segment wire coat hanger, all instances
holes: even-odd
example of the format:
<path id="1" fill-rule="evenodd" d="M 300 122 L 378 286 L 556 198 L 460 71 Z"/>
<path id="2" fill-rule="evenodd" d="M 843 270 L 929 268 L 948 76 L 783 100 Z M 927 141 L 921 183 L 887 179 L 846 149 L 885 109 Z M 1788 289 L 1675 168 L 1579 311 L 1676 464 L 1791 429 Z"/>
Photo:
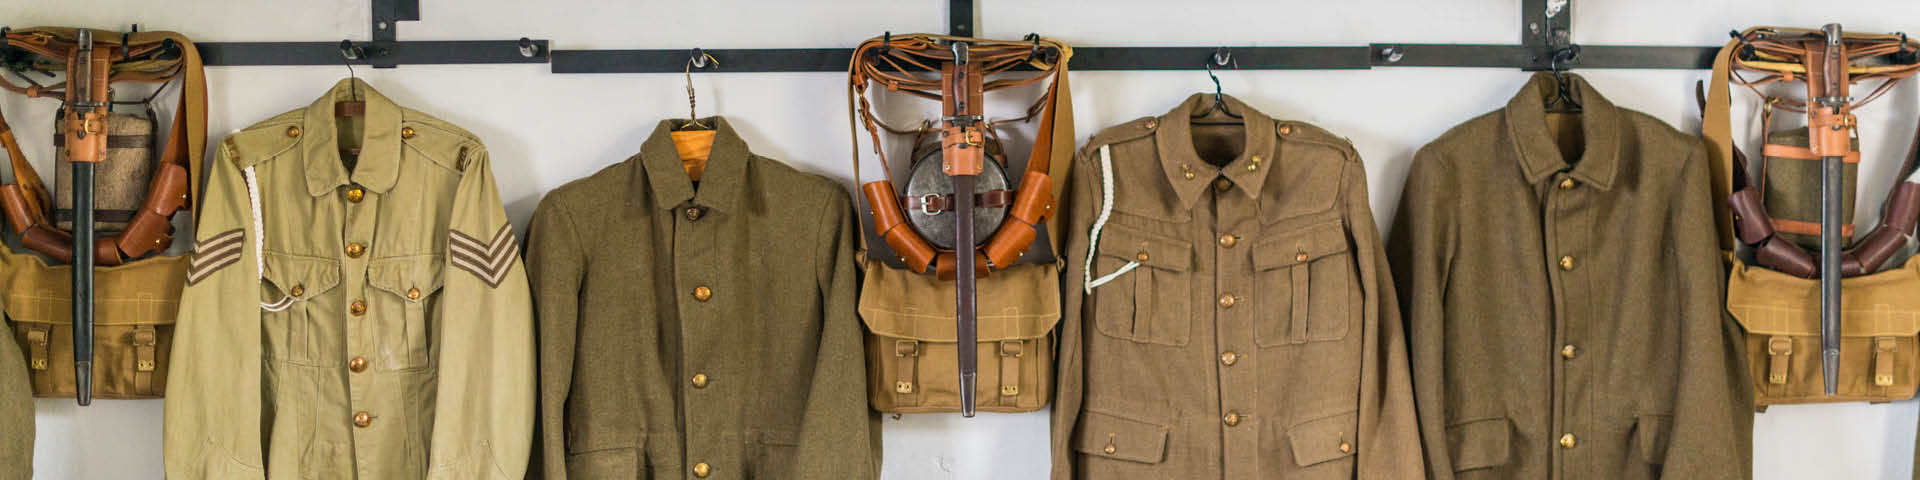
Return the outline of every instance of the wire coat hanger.
<path id="1" fill-rule="evenodd" d="M 350 81 L 350 99 L 335 103 L 335 117 L 357 117 L 365 115 L 366 105 L 358 90 L 359 82 L 351 61 L 357 59 L 364 58 L 364 50 L 360 47 L 355 46 L 350 40 L 342 40 L 340 47 L 343 65 L 348 69 Z"/>
<path id="2" fill-rule="evenodd" d="M 1244 124 L 1242 116 L 1231 111 L 1225 102 L 1220 80 L 1215 71 L 1215 66 L 1229 66 L 1232 61 L 1231 53 L 1223 48 L 1216 51 L 1204 65 L 1207 73 L 1215 87 L 1212 104 L 1205 109 L 1194 113 L 1191 118 L 1200 118 L 1207 117 L 1216 112 L 1220 113 L 1229 119 L 1210 122 L 1193 122 L 1193 124 L 1204 125 L 1233 125 Z"/>
<path id="3" fill-rule="evenodd" d="M 685 171 L 693 182 L 699 182 L 711 157 L 713 144 L 717 135 L 717 125 L 708 125 L 698 119 L 696 109 L 696 95 L 691 79 L 691 70 L 698 68 L 706 68 L 710 65 L 718 65 L 718 59 L 696 47 L 688 61 L 684 72 L 689 106 L 689 116 L 686 122 L 676 127 L 669 134 Z"/>
<path id="4" fill-rule="evenodd" d="M 1573 97 L 1569 78 L 1565 75 L 1565 71 L 1562 67 L 1562 61 L 1573 61 L 1579 53 L 1579 48 L 1576 44 L 1555 51 L 1550 60 L 1550 70 L 1556 81 L 1556 95 L 1547 105 L 1547 112 L 1552 113 L 1560 113 L 1577 114 L 1582 113 L 1583 107 L 1578 100 Z"/>
<path id="5" fill-rule="evenodd" d="M 679 129 L 683 130 L 704 129 L 712 129 L 713 127 L 705 124 L 698 119 L 696 111 L 696 94 L 691 79 L 691 70 L 698 68 L 704 69 L 710 65 L 719 66 L 718 60 L 709 53 L 705 53 L 702 49 L 696 48 L 687 63 L 686 68 L 683 73 L 685 77 L 685 84 L 689 105 L 689 113 L 688 122 L 682 125 Z"/>

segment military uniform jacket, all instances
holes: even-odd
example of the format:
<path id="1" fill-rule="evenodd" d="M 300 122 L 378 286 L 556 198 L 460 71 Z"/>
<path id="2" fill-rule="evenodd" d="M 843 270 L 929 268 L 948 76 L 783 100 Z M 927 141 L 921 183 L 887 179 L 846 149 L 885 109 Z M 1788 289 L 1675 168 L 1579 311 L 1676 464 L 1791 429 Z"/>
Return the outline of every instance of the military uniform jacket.
<path id="1" fill-rule="evenodd" d="M 880 463 L 878 418 L 868 410 L 862 331 L 856 315 L 855 223 L 849 196 L 839 184 L 752 153 L 724 118 L 702 119 L 716 129 L 709 158 L 697 187 L 684 168 L 669 132 L 682 121 L 663 121 L 632 158 L 554 190 L 541 201 L 530 226 L 528 262 L 539 317 L 540 359 L 539 473 L 549 479 L 673 479 L 848 480 L 877 478 Z"/>
<path id="2" fill-rule="evenodd" d="M 221 146 L 211 171 L 182 302 L 165 409 L 165 463 L 168 478 L 515 479 L 523 477 L 532 436 L 534 385 L 531 304 L 515 238 L 504 214 L 484 147 L 472 134 L 434 118 L 400 107 L 359 80 L 346 80 L 305 109 L 283 114 L 232 135 Z M 335 122 L 335 103 L 356 96 L 366 101 L 365 115 Z M 343 162 L 342 148 L 360 148 L 357 161 Z"/>
<path id="3" fill-rule="evenodd" d="M 32 458 L 35 435 L 35 414 L 28 368 L 23 354 L 13 339 L 8 322 L 0 321 L 0 465 L 11 466 L 0 470 L 0 479 L 11 480 L 25 480 L 32 477 Z"/>
<path id="4" fill-rule="evenodd" d="M 1556 92 L 1553 76 L 1540 73 L 1501 110 L 1478 117 L 1448 131 L 1415 154 L 1389 248 L 1409 326 L 1416 393 L 1432 479 L 1743 479 L 1751 477 L 1751 395 L 1741 362 L 1739 329 L 1724 313 L 1724 273 L 1717 245 L 1704 143 L 1644 114 L 1615 107 L 1582 79 L 1570 78 L 1574 96 L 1585 108 L 1576 120 L 1547 115 L 1542 104 Z M 1584 148 L 1561 150 L 1554 131 L 1584 139 Z"/>
<path id="5" fill-rule="evenodd" d="M 1195 95 L 1173 111 L 1106 129 L 1078 152 L 1069 194 L 1067 298 L 1059 357 L 1058 396 L 1052 423 L 1054 479 L 1403 479 L 1421 476 L 1420 451 L 1399 315 L 1368 199 L 1364 166 L 1348 142 L 1311 125 L 1272 119 L 1229 97 L 1226 109 L 1244 117 L 1244 127 L 1190 126 L 1190 112 L 1212 104 L 1212 95 Z M 1084 280 L 1124 272 L 1087 293 Z M 1096 243 L 1090 240 L 1090 225 L 1107 216 Z M 1218 166 L 1202 159 L 1198 151 L 1229 160 Z"/>

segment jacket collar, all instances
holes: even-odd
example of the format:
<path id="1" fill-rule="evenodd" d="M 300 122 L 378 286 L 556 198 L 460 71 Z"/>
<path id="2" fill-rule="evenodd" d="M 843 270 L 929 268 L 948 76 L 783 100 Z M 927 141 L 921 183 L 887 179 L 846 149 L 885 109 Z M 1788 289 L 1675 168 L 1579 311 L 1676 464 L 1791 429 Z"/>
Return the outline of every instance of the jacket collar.
<path id="1" fill-rule="evenodd" d="M 1163 169 L 1183 208 L 1190 209 L 1217 177 L 1224 176 L 1234 182 L 1240 192 L 1256 199 L 1270 170 L 1276 167 L 1273 152 L 1276 141 L 1274 120 L 1231 96 L 1222 96 L 1228 109 L 1242 117 L 1246 137 L 1244 149 L 1239 156 L 1223 167 L 1217 167 L 1200 158 L 1194 145 L 1191 122 L 1193 110 L 1211 106 L 1212 94 L 1196 93 L 1171 111 L 1158 118 L 1155 141 Z M 1261 161 L 1259 168 L 1248 170 L 1256 155 Z M 1189 171 L 1194 174 L 1190 180 L 1186 175 Z"/>
<path id="2" fill-rule="evenodd" d="M 1621 112 L 1585 80 L 1577 75 L 1567 74 L 1569 84 L 1582 108 L 1580 123 L 1585 146 L 1577 164 L 1568 165 L 1545 124 L 1545 100 L 1557 94 L 1553 74 L 1543 72 L 1535 74 L 1521 91 L 1511 99 L 1505 109 L 1505 119 L 1519 157 L 1519 164 L 1529 184 L 1539 184 L 1558 172 L 1571 169 L 1571 176 L 1602 191 L 1610 190 L 1616 175 L 1623 138 Z"/>
<path id="3" fill-rule="evenodd" d="M 685 119 L 662 120 L 644 143 L 638 156 L 642 168 L 636 169 L 633 180 L 634 202 L 644 200 L 639 192 L 650 191 L 656 208 L 668 209 L 678 207 L 691 199 L 696 204 L 722 211 L 734 208 L 745 187 L 747 163 L 750 153 L 746 144 L 737 134 L 726 119 L 717 116 L 701 119 L 702 123 L 714 126 L 716 132 L 709 158 L 697 191 L 685 170 L 670 135 L 674 129 L 687 123 Z"/>
<path id="4" fill-rule="evenodd" d="M 402 108 L 360 79 L 350 78 L 342 80 L 305 110 L 304 121 L 306 132 L 301 138 L 300 143 L 309 192 L 313 196 L 329 195 L 338 187 L 352 182 L 377 193 L 384 193 L 396 183 L 400 161 Z M 336 102 L 352 99 L 356 95 L 366 103 L 361 153 L 352 173 L 347 172 L 340 156 L 335 109 Z"/>

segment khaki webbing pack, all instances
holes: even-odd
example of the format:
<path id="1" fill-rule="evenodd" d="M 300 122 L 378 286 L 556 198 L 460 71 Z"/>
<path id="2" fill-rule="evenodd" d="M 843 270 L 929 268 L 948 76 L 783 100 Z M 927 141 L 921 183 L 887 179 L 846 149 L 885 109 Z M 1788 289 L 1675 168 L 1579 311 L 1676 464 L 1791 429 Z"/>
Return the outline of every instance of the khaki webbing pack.
<path id="1" fill-rule="evenodd" d="M 891 413 L 941 413 L 961 411 L 956 365 L 958 352 L 953 282 L 886 266 L 869 258 L 857 310 L 868 330 L 866 341 L 870 404 L 877 411 Z M 1048 404 L 1052 395 L 1057 338 L 1056 327 L 1060 319 L 1059 270 L 1055 264 L 1019 264 L 979 283 L 982 302 L 978 318 L 979 378 L 976 389 L 978 411 L 1006 413 L 1038 411 Z"/>

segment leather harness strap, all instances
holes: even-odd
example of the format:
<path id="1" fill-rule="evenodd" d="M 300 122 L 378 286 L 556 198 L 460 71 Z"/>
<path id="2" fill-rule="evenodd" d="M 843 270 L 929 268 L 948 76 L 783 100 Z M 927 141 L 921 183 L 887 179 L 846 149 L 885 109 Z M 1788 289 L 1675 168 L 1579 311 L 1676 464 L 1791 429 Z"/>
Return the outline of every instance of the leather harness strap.
<path id="1" fill-rule="evenodd" d="M 954 195 L 929 195 L 922 197 L 904 197 L 900 200 L 907 211 L 915 210 L 931 214 L 954 210 L 953 200 Z M 1012 204 L 1014 197 L 1014 190 L 997 189 L 974 195 L 974 206 L 982 208 L 995 208 L 1004 207 Z"/>

